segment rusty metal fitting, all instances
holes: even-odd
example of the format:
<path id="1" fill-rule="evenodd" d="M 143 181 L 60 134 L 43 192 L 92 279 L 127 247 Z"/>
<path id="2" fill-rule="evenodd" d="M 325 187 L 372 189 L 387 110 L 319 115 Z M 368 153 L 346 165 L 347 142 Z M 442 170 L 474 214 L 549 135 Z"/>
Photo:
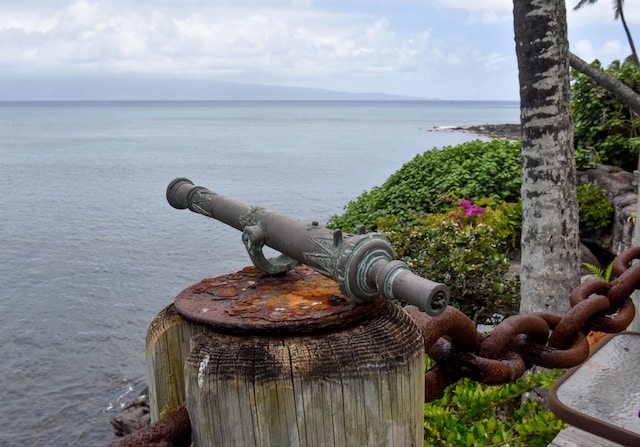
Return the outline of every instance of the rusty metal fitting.
<path id="1" fill-rule="evenodd" d="M 304 265 L 300 265 L 285 274 L 276 276 L 264 274 L 254 267 L 248 267 L 239 272 L 206 279 L 182 291 L 176 298 L 174 303 L 177 312 L 186 319 L 221 330 L 237 333 L 300 334 L 340 329 L 376 315 L 382 311 L 384 300 L 379 298 L 364 305 L 359 305 L 345 298 L 335 282 Z"/>
<path id="2" fill-rule="evenodd" d="M 191 445 L 191 424 L 186 407 L 183 406 L 176 412 L 154 423 L 132 433 L 124 437 L 109 443 L 104 447 L 147 447 L 165 445 L 176 447 L 187 447 Z"/>

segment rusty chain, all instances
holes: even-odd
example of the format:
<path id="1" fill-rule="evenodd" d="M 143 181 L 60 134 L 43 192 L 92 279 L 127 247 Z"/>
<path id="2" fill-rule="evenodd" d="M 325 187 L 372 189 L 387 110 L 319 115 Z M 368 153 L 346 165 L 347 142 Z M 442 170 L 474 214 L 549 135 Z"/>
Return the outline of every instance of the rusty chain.
<path id="1" fill-rule="evenodd" d="M 609 282 L 599 279 L 590 280 L 573 289 L 570 295 L 571 309 L 563 317 L 549 313 L 535 313 L 508 317 L 499 324 L 487 335 L 477 331 L 475 324 L 462 312 L 450 306 L 439 317 L 430 317 L 411 306 L 405 308 L 422 333 L 426 352 L 435 362 L 436 366 L 427 371 L 425 378 L 425 402 L 441 398 L 445 387 L 463 377 L 493 385 L 511 382 L 522 376 L 526 370 L 536 365 L 548 368 L 568 368 L 582 364 L 590 354 L 587 336 L 590 332 L 616 333 L 625 330 L 635 316 L 635 308 L 629 295 L 640 286 L 640 263 L 631 265 L 633 260 L 640 258 L 640 247 L 633 247 L 620 254 L 613 262 L 612 274 L 616 281 Z"/>

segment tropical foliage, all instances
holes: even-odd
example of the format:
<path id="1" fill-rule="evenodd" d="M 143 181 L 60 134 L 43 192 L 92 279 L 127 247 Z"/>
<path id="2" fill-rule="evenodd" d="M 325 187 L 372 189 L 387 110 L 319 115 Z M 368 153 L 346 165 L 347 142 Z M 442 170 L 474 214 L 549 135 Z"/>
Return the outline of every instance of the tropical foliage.
<path id="1" fill-rule="evenodd" d="M 617 100 L 611 93 L 599 86 L 586 75 L 573 71 L 572 113 L 574 124 L 574 143 L 576 148 L 578 168 L 585 169 L 599 163 L 616 165 L 630 171 L 637 169 L 640 150 L 640 117 Z M 614 63 L 606 69 L 607 73 L 615 77 L 640 94 L 640 66 L 628 61 L 622 64 Z M 596 61 L 591 65 L 601 69 L 600 63 Z"/>
<path id="2" fill-rule="evenodd" d="M 528 374 L 514 383 L 497 386 L 487 386 L 464 379 L 449 387 L 441 399 L 425 404 L 425 446 L 468 447 L 500 446 L 523 447 L 546 447 L 566 424 L 556 418 L 553 413 L 537 400 L 523 398 L 537 389 L 549 389 L 556 377 L 554 370 L 546 373 Z"/>
<path id="3" fill-rule="evenodd" d="M 510 253 L 520 245 L 522 206 L 518 196 L 520 185 L 520 161 L 518 141 L 494 140 L 490 142 L 475 141 L 457 146 L 431 150 L 416 157 L 405 165 L 382 185 L 367 192 L 348 204 L 344 214 L 331 219 L 332 225 L 354 232 L 360 223 L 386 236 L 395 248 L 399 257 L 421 276 L 447 284 L 451 292 L 451 303 L 476 321 L 490 324 L 516 312 L 519 304 L 519 282 L 517 276 L 508 275 Z M 612 206 L 601 187 L 589 184 L 578 188 L 581 226 L 590 229 L 606 227 L 611 222 Z M 448 174 L 441 166 L 449 166 L 456 174 Z M 497 173 L 498 158 L 502 160 L 502 172 Z M 469 195 L 462 196 L 461 191 Z"/>
<path id="4" fill-rule="evenodd" d="M 609 200 L 604 189 L 600 186 L 593 183 L 588 183 L 577 187 L 577 191 L 579 206 L 580 223 L 583 228 L 590 229 L 598 229 L 607 227 L 612 221 L 614 211 L 614 207 Z"/>
<path id="5" fill-rule="evenodd" d="M 378 229 L 378 220 L 393 215 L 399 222 L 414 223 L 418 214 L 446 211 L 451 205 L 449 197 L 453 195 L 475 202 L 488 196 L 495 200 L 516 201 L 520 194 L 520 180 L 521 176 L 520 147 L 518 142 L 497 139 L 487 143 L 477 140 L 459 145 L 430 150 L 418 155 L 396 172 L 383 184 L 364 193 L 346 206 L 343 215 L 332 217 L 328 226 L 341 228 L 346 231 L 354 231 L 360 224 L 371 230 Z"/>
<path id="6" fill-rule="evenodd" d="M 506 279 L 510 263 L 505 255 L 519 244 L 521 213 L 521 203 L 496 202 L 484 199 L 479 202 L 481 206 L 464 199 L 445 212 L 416 216 L 408 226 L 392 215 L 379 220 L 380 232 L 387 237 L 397 250 L 399 256 L 420 276 L 448 284 L 451 295 L 451 303 L 475 321 L 485 323 L 496 323 L 506 316 L 517 312 L 519 300 L 518 278 Z"/>

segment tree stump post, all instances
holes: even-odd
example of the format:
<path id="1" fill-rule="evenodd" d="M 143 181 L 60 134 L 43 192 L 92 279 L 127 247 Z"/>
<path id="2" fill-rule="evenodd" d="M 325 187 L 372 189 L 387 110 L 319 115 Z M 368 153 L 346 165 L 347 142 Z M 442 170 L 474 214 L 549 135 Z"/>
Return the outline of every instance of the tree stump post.
<path id="1" fill-rule="evenodd" d="M 357 305 L 343 298 L 335 282 L 305 267 L 298 267 L 282 276 L 266 276 L 251 268 L 233 274 L 204 281 L 183 291 L 176 299 L 175 308 L 185 323 L 201 328 L 173 330 L 173 336 L 183 338 L 178 342 L 157 342 L 164 337 L 148 337 L 147 352 L 151 351 L 149 370 L 156 369 L 155 360 L 171 358 L 180 365 L 162 366 L 165 371 L 183 369 L 183 394 L 191 423 L 193 446 L 275 447 L 288 446 L 423 446 L 424 350 L 421 334 L 411 318 L 398 307 L 381 298 L 363 306 Z M 154 380 L 174 380 L 179 374 L 153 372 Z M 185 359 L 182 345 L 190 343 L 189 352 Z M 154 389 L 161 390 L 171 386 L 157 384 Z M 150 399 L 162 406 L 162 399 Z"/>

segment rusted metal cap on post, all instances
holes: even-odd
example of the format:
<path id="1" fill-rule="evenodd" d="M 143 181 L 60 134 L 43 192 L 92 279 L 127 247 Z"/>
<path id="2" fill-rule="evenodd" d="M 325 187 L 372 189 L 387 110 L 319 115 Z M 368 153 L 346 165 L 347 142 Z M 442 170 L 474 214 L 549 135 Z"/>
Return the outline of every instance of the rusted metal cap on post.
<path id="1" fill-rule="evenodd" d="M 307 333 L 346 327 L 371 316 L 375 315 L 383 309 L 384 299 L 380 298 L 363 305 L 346 299 L 342 294 L 336 282 L 305 266 L 299 266 L 284 274 L 278 275 L 267 275 L 252 267 L 248 267 L 238 272 L 204 280 L 182 291 L 175 299 L 175 309 L 185 319 L 218 329 L 234 332 L 251 333 Z"/>

